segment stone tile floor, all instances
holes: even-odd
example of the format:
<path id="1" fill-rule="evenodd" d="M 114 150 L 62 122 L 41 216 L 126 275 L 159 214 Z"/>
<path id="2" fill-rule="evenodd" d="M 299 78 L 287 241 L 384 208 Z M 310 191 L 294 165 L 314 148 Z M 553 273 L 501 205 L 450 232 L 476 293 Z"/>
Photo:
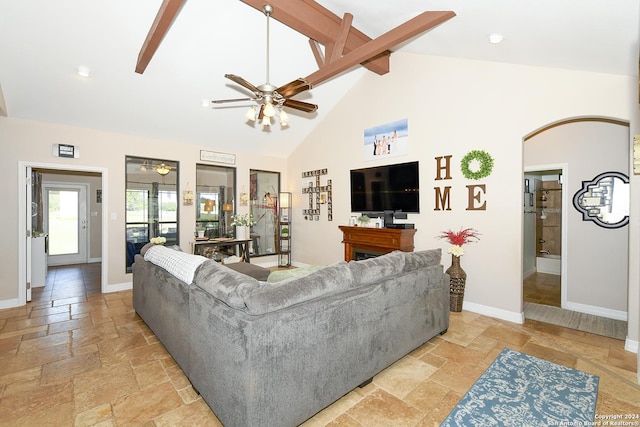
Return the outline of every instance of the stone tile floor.
<path id="1" fill-rule="evenodd" d="M 544 273 L 535 273 L 530 275 L 523 280 L 523 288 L 524 302 L 535 303 L 557 307 L 561 307 L 561 277 L 562 276 Z"/>
<path id="2" fill-rule="evenodd" d="M 24 307 L 0 310 L 0 426 L 217 426 L 221 425 L 204 401 L 196 394 L 185 376 L 151 331 L 133 311 L 130 291 L 107 294 L 92 291 L 88 283 L 98 277 L 89 273 L 77 274 L 79 267 L 53 270 L 52 290 L 40 289 L 32 302 Z M 600 376 L 597 412 L 603 415 L 640 414 L 640 389 L 636 380 L 636 355 L 625 351 L 622 341 L 528 320 L 522 326 L 464 311 L 452 314 L 449 331 L 443 336 L 436 337 L 376 376 L 370 385 L 354 390 L 304 423 L 305 427 L 328 426 L 437 426 L 446 416 L 503 348 L 507 347 Z M 65 283 L 71 294 L 56 291 L 57 283 Z M 79 292 L 81 286 L 70 283 L 84 281 L 85 293 Z"/>

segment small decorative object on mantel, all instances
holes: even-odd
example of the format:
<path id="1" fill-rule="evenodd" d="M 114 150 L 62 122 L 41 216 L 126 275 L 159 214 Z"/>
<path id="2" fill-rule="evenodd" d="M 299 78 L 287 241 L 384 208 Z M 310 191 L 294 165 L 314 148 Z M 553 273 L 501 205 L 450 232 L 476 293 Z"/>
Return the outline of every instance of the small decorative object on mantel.
<path id="1" fill-rule="evenodd" d="M 166 242 L 166 238 L 161 236 L 157 237 L 154 237 L 150 239 L 150 243 L 157 245 L 164 245 Z"/>
<path id="2" fill-rule="evenodd" d="M 456 232 L 449 230 L 441 233 L 437 238 L 446 239 L 452 246 L 446 251 L 452 255 L 452 265 L 445 271 L 450 277 L 450 311 L 454 312 L 458 312 L 462 311 L 462 307 L 466 282 L 466 272 L 460 267 L 460 258 L 464 253 L 463 245 L 467 243 L 478 241 L 480 233 L 476 230 L 472 228 L 466 228 Z"/>
<path id="3" fill-rule="evenodd" d="M 369 223 L 371 218 L 369 216 L 362 214 L 361 215 L 357 217 L 357 223 L 359 226 L 366 227 L 368 223 Z"/>
<path id="4" fill-rule="evenodd" d="M 246 213 L 244 214 L 231 215 L 231 219 L 232 221 L 230 225 L 236 227 L 236 240 L 244 240 L 248 239 L 249 233 L 249 227 L 253 226 L 256 222 L 251 214 Z"/>

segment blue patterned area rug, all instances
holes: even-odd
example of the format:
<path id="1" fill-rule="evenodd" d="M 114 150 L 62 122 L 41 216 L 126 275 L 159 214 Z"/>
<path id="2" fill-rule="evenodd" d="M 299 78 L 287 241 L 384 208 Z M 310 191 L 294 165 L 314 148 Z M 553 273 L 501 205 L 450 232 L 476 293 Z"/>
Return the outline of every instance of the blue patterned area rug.
<path id="1" fill-rule="evenodd" d="M 523 426 L 590 425 L 594 422 L 599 377 L 509 349 L 505 348 L 496 359 L 469 390 L 440 426 Z"/>

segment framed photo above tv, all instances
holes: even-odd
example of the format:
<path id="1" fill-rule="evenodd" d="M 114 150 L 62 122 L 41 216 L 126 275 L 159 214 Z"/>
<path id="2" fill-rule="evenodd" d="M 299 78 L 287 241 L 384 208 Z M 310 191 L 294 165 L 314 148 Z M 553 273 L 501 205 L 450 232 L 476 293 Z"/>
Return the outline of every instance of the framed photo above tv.
<path id="1" fill-rule="evenodd" d="M 380 158 L 402 156 L 408 154 L 408 121 L 407 118 L 368 128 L 364 130 L 364 161 L 376 160 Z"/>

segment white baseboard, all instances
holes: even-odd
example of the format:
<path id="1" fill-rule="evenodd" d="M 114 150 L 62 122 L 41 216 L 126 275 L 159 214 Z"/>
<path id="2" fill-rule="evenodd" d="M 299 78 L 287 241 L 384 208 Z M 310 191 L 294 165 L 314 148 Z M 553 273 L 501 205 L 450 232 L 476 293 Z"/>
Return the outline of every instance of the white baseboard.
<path id="1" fill-rule="evenodd" d="M 276 261 L 270 261 L 266 262 L 259 262 L 261 263 L 252 262 L 252 264 L 265 268 L 276 267 L 278 266 L 278 262 Z"/>
<path id="2" fill-rule="evenodd" d="M 125 283 L 106 285 L 108 286 L 103 287 L 102 292 L 105 293 L 109 293 L 123 291 L 132 289 L 132 282 L 123 282 Z"/>
<path id="3" fill-rule="evenodd" d="M 639 342 L 637 341 L 632 340 L 627 337 L 625 341 L 625 350 L 634 353 L 638 353 L 639 349 Z"/>
<path id="4" fill-rule="evenodd" d="M 568 302 L 561 308 L 582 313 L 589 314 L 612 319 L 616 320 L 627 321 L 628 319 L 627 312 L 625 311 L 614 310 L 600 307 L 593 306 L 577 303 L 572 302 Z"/>
<path id="5" fill-rule="evenodd" d="M 97 257 L 93 258 L 89 258 L 87 262 L 88 263 L 97 263 L 102 261 L 102 258 L 100 257 Z"/>
<path id="6" fill-rule="evenodd" d="M 17 307 L 24 306 L 24 304 L 20 304 L 20 302 L 18 298 L 14 298 L 16 299 L 0 300 L 0 309 L 14 308 Z"/>
<path id="7" fill-rule="evenodd" d="M 308 264 L 299 262 L 294 262 L 293 261 L 292 266 L 300 268 L 306 267 L 310 267 L 311 265 L 312 264 Z"/>
<path id="8" fill-rule="evenodd" d="M 495 318 L 508 321 L 515 323 L 522 324 L 524 323 L 524 312 L 518 313 L 495 308 L 493 307 L 483 305 L 465 301 L 463 301 L 463 309 L 472 312 Z"/>

